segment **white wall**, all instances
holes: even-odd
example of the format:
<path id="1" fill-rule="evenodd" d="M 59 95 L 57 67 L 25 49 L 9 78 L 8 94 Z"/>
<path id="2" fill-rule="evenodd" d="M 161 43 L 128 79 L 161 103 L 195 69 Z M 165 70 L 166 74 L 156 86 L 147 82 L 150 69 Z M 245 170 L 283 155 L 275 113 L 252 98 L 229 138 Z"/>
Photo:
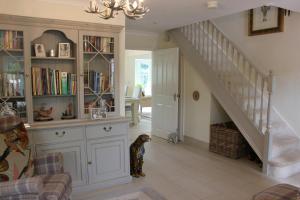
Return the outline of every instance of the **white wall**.
<path id="1" fill-rule="evenodd" d="M 119 77 L 119 81 L 120 101 L 120 114 L 121 116 L 125 116 L 125 96 L 124 89 L 125 79 L 124 75 L 126 70 L 125 69 L 125 28 L 122 28 L 124 29 L 120 32 L 119 37 L 120 41 L 119 42 L 119 73 L 120 71 Z"/>
<path id="2" fill-rule="evenodd" d="M 157 47 L 159 42 L 159 33 L 146 32 L 138 31 L 126 30 L 126 45 L 125 45 L 127 50 L 147 50 L 151 51 L 158 48 Z"/>
<path id="3" fill-rule="evenodd" d="M 45 18 L 56 19 L 78 21 L 84 22 L 99 23 L 118 25 L 125 25 L 125 18 L 123 14 L 119 14 L 116 18 L 107 20 L 102 19 L 95 15 L 89 14 L 84 12 L 88 4 L 88 1 L 86 1 L 86 5 L 74 5 L 59 3 L 48 3 L 52 1 L 30 0 L 0 0 L 0 14 L 6 14 L 23 16 Z"/>
<path id="4" fill-rule="evenodd" d="M 231 119 L 227 114 L 223 108 L 217 100 L 212 94 L 211 97 L 211 118 L 210 123 L 213 124 L 226 122 L 231 121 Z"/>
<path id="5" fill-rule="evenodd" d="M 126 30 L 126 49 L 133 50 L 145 50 L 152 51 L 157 49 L 161 49 L 170 48 L 176 47 L 176 45 L 168 36 L 165 32 L 160 33 L 148 32 L 140 31 Z"/>
<path id="6" fill-rule="evenodd" d="M 273 99 L 273 105 L 295 130 L 300 136 L 300 111 L 298 107 L 300 100 L 300 21 L 300 14 L 293 12 L 290 17 L 285 17 L 285 23 L 284 32 L 259 36 L 253 36 L 251 37 L 247 36 L 247 29 L 248 25 L 247 16 L 247 12 L 241 13 L 221 18 L 214 20 L 216 24 L 250 59 L 256 66 L 266 71 L 273 70 L 275 75 L 275 85 Z"/>
<path id="7" fill-rule="evenodd" d="M 126 50 L 125 53 L 125 85 L 128 86 L 128 91 L 127 95 L 132 95 L 134 87 L 135 87 L 135 60 L 138 59 L 151 59 L 152 57 L 152 52 L 150 51 L 142 51 L 130 50 Z"/>
<path id="8" fill-rule="evenodd" d="M 185 136 L 188 136 L 203 142 L 209 142 L 210 125 L 211 109 L 211 95 L 210 91 L 205 84 L 201 78 L 199 72 L 195 69 L 196 66 L 192 66 L 189 61 L 183 58 L 184 78 L 184 99 L 185 103 L 184 108 L 185 106 L 184 117 L 184 132 Z M 193 93 L 195 90 L 199 91 L 200 97 L 198 101 L 193 101 Z"/>

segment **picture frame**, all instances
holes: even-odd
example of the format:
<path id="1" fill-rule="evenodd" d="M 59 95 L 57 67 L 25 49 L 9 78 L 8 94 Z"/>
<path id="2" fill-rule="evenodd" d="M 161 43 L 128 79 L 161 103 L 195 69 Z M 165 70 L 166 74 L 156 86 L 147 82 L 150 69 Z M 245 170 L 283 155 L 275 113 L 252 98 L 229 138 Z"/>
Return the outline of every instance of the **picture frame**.
<path id="1" fill-rule="evenodd" d="M 70 58 L 71 56 L 71 52 L 70 45 L 71 47 L 70 43 L 59 43 L 58 46 L 58 57 L 61 58 Z"/>
<path id="2" fill-rule="evenodd" d="M 45 48 L 43 44 L 35 44 L 34 46 L 35 52 L 35 56 L 38 57 L 46 57 L 46 55 Z"/>
<path id="3" fill-rule="evenodd" d="M 102 112 L 104 111 L 100 108 L 90 108 L 90 116 L 92 120 L 102 119 L 107 118 L 107 116 L 106 112 Z"/>
<path id="4" fill-rule="evenodd" d="M 248 34 L 249 36 L 253 36 L 267 34 L 282 32 L 284 31 L 284 11 L 283 9 L 271 6 L 264 6 L 254 9 L 249 10 L 249 29 Z"/>

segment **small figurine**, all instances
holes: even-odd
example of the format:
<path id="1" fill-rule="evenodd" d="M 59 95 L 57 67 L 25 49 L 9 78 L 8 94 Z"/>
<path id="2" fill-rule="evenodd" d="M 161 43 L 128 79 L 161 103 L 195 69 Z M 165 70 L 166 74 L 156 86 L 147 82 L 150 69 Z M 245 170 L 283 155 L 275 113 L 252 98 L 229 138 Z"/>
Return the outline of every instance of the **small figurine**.
<path id="1" fill-rule="evenodd" d="M 167 139 L 168 143 L 170 143 L 177 144 L 178 142 L 178 134 L 176 133 L 170 133 L 168 136 L 168 141 Z"/>
<path id="2" fill-rule="evenodd" d="M 42 106 L 38 111 L 34 111 L 36 114 L 35 121 L 51 121 L 54 119 L 49 115 L 51 115 L 53 111 L 53 107 L 51 107 L 48 109 L 45 108 L 45 106 Z"/>
<path id="3" fill-rule="evenodd" d="M 69 103 L 67 107 L 67 108 L 63 114 L 62 112 L 62 116 L 61 118 L 62 120 L 69 119 L 73 119 L 77 118 L 73 115 L 73 104 L 71 103 Z"/>
<path id="4" fill-rule="evenodd" d="M 144 143 L 151 141 L 151 139 L 149 135 L 143 134 L 136 139 L 134 143 L 131 144 L 130 149 L 130 174 L 134 177 L 138 178 L 139 177 L 143 177 L 146 175 L 144 174 L 142 169 L 144 161 L 143 162 L 143 157 L 145 152 Z"/>

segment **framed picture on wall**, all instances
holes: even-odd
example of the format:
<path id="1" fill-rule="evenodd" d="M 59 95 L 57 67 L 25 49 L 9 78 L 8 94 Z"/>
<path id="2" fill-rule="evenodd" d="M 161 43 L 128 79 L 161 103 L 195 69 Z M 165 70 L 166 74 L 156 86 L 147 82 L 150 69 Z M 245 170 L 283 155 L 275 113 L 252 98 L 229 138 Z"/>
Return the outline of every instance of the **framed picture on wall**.
<path id="1" fill-rule="evenodd" d="M 266 34 L 281 32 L 283 32 L 284 28 L 284 10 L 280 8 L 269 6 L 263 6 L 255 9 L 251 9 L 249 13 L 249 36 L 261 35 Z"/>

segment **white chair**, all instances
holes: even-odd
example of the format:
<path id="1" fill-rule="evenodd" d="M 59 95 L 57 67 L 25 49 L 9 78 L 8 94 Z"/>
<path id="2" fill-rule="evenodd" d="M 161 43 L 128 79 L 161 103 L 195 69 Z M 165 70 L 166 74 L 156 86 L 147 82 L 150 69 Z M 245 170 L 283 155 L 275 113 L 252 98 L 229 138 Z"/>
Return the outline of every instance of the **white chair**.
<path id="1" fill-rule="evenodd" d="M 135 87 L 133 91 L 132 98 L 136 98 L 137 99 L 141 98 L 142 94 L 142 88 L 140 87 Z"/>
<path id="2" fill-rule="evenodd" d="M 126 102 L 125 106 L 125 110 L 126 114 L 129 113 L 130 111 L 133 123 L 135 120 L 133 119 L 138 118 L 138 110 L 140 109 L 134 109 L 134 107 L 132 106 L 136 105 L 136 100 L 141 98 L 142 94 L 142 90 L 141 87 L 135 87 L 134 89 L 131 97 L 128 97 L 129 100 Z M 128 116 L 130 114 L 126 115 Z M 134 101 L 135 103 L 133 103 Z M 138 106 L 139 108 L 139 105 Z"/>
<path id="3" fill-rule="evenodd" d="M 124 96 L 127 97 L 128 95 L 128 85 L 125 85 L 124 88 Z"/>

